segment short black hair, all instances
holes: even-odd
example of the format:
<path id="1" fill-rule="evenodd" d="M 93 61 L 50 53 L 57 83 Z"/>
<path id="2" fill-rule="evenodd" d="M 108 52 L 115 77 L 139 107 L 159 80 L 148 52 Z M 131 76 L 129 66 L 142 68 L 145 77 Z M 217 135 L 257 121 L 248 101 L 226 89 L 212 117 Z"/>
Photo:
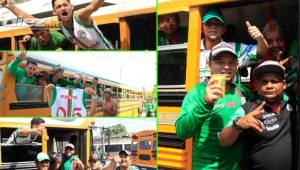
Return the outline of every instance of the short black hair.
<path id="1" fill-rule="evenodd" d="M 52 0 L 52 6 L 54 9 L 54 4 L 56 0 Z M 70 0 L 66 0 L 69 2 L 70 4 Z"/>
<path id="2" fill-rule="evenodd" d="M 27 65 L 32 64 L 37 66 L 37 63 L 33 61 L 28 60 L 26 64 Z"/>
<path id="3" fill-rule="evenodd" d="M 31 128 L 33 124 L 34 125 L 38 125 L 46 122 L 45 121 L 45 120 L 41 118 L 33 118 L 31 121 Z"/>
<path id="4" fill-rule="evenodd" d="M 98 77 L 95 77 L 92 79 L 97 80 L 98 80 Z"/>

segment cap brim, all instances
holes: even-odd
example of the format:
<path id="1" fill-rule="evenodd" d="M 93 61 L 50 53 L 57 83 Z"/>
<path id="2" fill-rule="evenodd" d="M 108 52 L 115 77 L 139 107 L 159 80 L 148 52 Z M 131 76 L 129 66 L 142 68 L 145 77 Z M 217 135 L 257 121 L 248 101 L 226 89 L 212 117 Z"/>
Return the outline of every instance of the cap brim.
<path id="1" fill-rule="evenodd" d="M 255 68 L 257 69 L 254 69 L 253 73 L 255 78 L 258 78 L 262 76 L 263 75 L 271 73 L 278 75 L 283 78 L 284 78 L 284 71 L 280 66 L 276 65 L 264 65 L 266 66 Z"/>
<path id="2" fill-rule="evenodd" d="M 227 50 L 223 50 L 223 51 L 218 52 L 213 55 L 215 56 L 209 56 L 209 59 L 212 60 L 216 58 L 221 54 L 223 53 L 227 53 L 232 54 L 237 60 L 238 56 L 236 54 L 231 51 Z"/>
<path id="3" fill-rule="evenodd" d="M 222 23 L 224 23 L 224 20 L 221 18 L 217 16 L 207 16 L 203 18 L 202 23 L 204 24 L 211 19 L 215 18 L 216 19 L 220 21 Z"/>

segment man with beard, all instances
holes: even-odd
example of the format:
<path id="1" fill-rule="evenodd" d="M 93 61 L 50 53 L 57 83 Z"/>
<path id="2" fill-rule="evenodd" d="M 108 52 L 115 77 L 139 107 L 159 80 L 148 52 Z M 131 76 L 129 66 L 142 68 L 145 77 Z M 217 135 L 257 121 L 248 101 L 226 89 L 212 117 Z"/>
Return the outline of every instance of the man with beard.
<path id="1" fill-rule="evenodd" d="M 223 42 L 222 37 L 226 30 L 224 17 L 221 11 L 216 9 L 209 9 L 204 12 L 202 20 L 202 29 L 204 36 L 201 41 L 200 52 L 200 79 L 202 83 L 205 80 L 210 76 L 210 72 L 207 66 L 207 61 L 212 47 L 222 42 Z M 262 56 L 268 53 L 268 45 L 264 37 L 257 27 L 252 25 L 246 20 L 246 24 L 248 31 L 249 35 L 255 40 L 257 41 L 258 46 L 253 45 L 249 45 L 238 43 L 233 42 L 229 43 L 235 51 L 238 57 L 239 67 L 246 66 L 250 64 L 250 62 L 256 60 L 256 55 Z"/>
<path id="2" fill-rule="evenodd" d="M 74 12 L 73 7 L 69 0 L 52 0 L 53 14 L 58 17 L 59 20 L 63 22 L 62 30 L 65 36 L 72 44 L 76 44 L 79 48 L 84 49 L 113 49 L 113 47 L 109 41 L 105 38 L 103 34 L 94 23 L 91 16 L 93 12 L 97 11 L 99 7 L 101 7 L 104 1 L 105 0 L 93 0 L 89 5 Z M 0 3 L 2 5 L 11 11 L 19 17 L 27 18 L 32 19 L 38 19 L 21 10 L 12 4 L 10 0 L 1 0 Z"/>

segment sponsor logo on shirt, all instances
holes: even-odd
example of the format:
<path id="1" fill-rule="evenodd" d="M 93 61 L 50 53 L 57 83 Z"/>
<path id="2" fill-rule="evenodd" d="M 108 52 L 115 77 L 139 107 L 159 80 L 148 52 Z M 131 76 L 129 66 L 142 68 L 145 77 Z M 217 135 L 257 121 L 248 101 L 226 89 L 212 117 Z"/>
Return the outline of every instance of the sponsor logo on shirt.
<path id="1" fill-rule="evenodd" d="M 78 34 L 80 38 L 86 38 L 86 33 L 82 30 L 80 30 L 76 33 Z"/>

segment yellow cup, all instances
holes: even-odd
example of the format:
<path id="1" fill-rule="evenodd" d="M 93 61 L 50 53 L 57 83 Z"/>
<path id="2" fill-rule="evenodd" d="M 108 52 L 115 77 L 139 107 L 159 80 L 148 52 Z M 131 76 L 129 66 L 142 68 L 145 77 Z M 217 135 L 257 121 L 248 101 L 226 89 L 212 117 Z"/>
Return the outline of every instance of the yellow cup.
<path id="1" fill-rule="evenodd" d="M 217 84 L 223 91 L 225 95 L 226 86 L 226 83 L 227 75 L 225 74 L 212 74 L 211 79 L 216 82 L 214 83 Z"/>

